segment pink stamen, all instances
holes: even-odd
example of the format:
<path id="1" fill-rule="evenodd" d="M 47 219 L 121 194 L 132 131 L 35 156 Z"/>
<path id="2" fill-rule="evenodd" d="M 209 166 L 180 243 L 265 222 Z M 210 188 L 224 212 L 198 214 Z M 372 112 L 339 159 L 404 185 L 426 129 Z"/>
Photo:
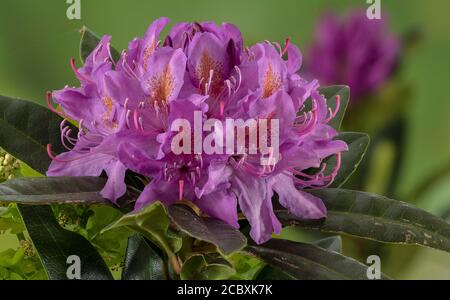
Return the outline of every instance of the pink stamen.
<path id="1" fill-rule="evenodd" d="M 330 115 L 325 121 L 325 123 L 327 123 L 333 119 L 337 114 L 339 112 L 340 106 L 340 95 L 336 95 L 336 106 L 334 111 L 331 111 L 331 107 L 330 110 Z"/>
<path id="2" fill-rule="evenodd" d="M 46 93 L 46 102 L 49 109 L 53 112 L 65 118 L 66 116 L 61 112 L 54 108 L 52 104 L 51 103 L 52 93 L 48 91 Z"/>
<path id="3" fill-rule="evenodd" d="M 112 64 L 115 66 L 116 64 L 112 56 L 110 45 L 109 41 L 107 44 L 107 50 L 109 58 Z"/>
<path id="4" fill-rule="evenodd" d="M 235 66 L 235 69 L 238 74 L 238 84 L 236 88 L 235 87 L 235 92 L 236 92 L 240 89 L 242 81 L 242 74 L 240 68 L 237 66 Z"/>
<path id="5" fill-rule="evenodd" d="M 220 116 L 222 117 L 224 116 L 224 112 L 225 104 L 223 100 L 221 100 L 219 104 L 220 106 Z"/>
<path id="6" fill-rule="evenodd" d="M 209 95 L 209 91 L 212 83 L 212 80 L 214 75 L 214 71 L 212 68 L 210 71 L 208 83 L 206 84 L 205 89 L 206 90 L 205 93 L 207 95 Z"/>
<path id="7" fill-rule="evenodd" d="M 184 180 L 179 180 L 179 200 L 181 201 L 183 199 L 184 189 Z"/>
<path id="8" fill-rule="evenodd" d="M 92 83 L 92 80 L 87 77 L 79 72 L 77 68 L 76 69 L 75 60 L 76 59 L 72 58 L 70 60 L 70 64 L 77 78 L 81 79 L 82 80 L 88 81 L 88 82 Z"/>
<path id="9" fill-rule="evenodd" d="M 129 119 L 131 112 L 131 110 L 127 110 L 126 113 L 126 117 L 125 115 L 126 121 L 126 125 L 128 129 L 130 128 L 130 124 Z"/>
<path id="10" fill-rule="evenodd" d="M 290 43 L 290 38 L 286 38 L 285 42 L 285 46 L 282 52 L 281 53 L 281 57 L 282 57 L 287 53 Z"/>
<path id="11" fill-rule="evenodd" d="M 321 188 L 325 188 L 330 187 L 336 177 L 341 166 L 341 154 L 340 152 L 336 154 L 336 165 L 330 175 L 324 176 L 323 172 L 325 171 L 326 164 L 323 164 L 322 169 L 317 173 L 313 176 L 309 175 L 297 170 L 293 169 L 289 170 L 295 175 L 300 176 L 308 179 L 309 180 L 304 180 L 296 177 L 294 178 L 296 182 L 306 187 L 315 188 L 313 189 Z"/>
<path id="12" fill-rule="evenodd" d="M 313 97 L 312 102 L 312 110 L 307 113 L 304 113 L 303 118 L 304 119 L 302 125 L 301 123 L 298 129 L 297 128 L 297 133 L 301 135 L 304 135 L 310 132 L 314 127 L 318 120 L 317 111 L 317 104 L 315 99 Z"/>
<path id="13" fill-rule="evenodd" d="M 282 53 L 282 49 L 279 43 L 276 42 L 270 43 L 268 40 L 267 43 L 272 44 L 275 46 L 280 54 L 280 56 L 282 56 L 281 53 Z"/>
<path id="14" fill-rule="evenodd" d="M 70 134 L 73 132 L 71 131 L 73 130 L 70 129 L 66 130 L 64 135 L 67 140 L 71 145 L 75 146 L 75 145 L 77 141 L 77 139 L 70 137 Z"/>
<path id="15" fill-rule="evenodd" d="M 227 87 L 228 91 L 228 97 L 231 97 L 231 92 L 232 94 L 231 89 L 231 84 L 230 80 L 225 80 L 225 83 Z"/>
<path id="16" fill-rule="evenodd" d="M 60 124 L 60 133 L 61 131 L 60 138 L 61 142 L 64 147 L 65 148 L 70 151 L 73 150 L 69 147 L 68 147 L 65 140 L 67 139 L 68 142 L 73 146 L 75 146 L 75 142 L 72 141 L 70 137 L 71 130 L 69 127 L 69 126 L 64 127 L 65 123 L 66 125 L 66 120 L 64 119 Z"/>
<path id="17" fill-rule="evenodd" d="M 336 155 L 336 161 L 337 159 L 336 165 L 334 169 L 330 175 L 329 176 L 329 183 L 323 187 L 325 188 L 329 187 L 334 181 L 334 180 L 336 177 L 341 166 L 341 152 L 338 152 Z"/>
<path id="18" fill-rule="evenodd" d="M 139 125 L 139 121 L 138 110 L 134 110 L 134 116 L 133 114 L 134 124 L 135 128 L 138 130 L 140 129 Z"/>
<path id="19" fill-rule="evenodd" d="M 48 144 L 47 147 L 47 153 L 50 158 L 55 161 L 62 163 L 67 163 L 75 161 L 85 157 L 89 155 L 91 155 L 90 154 L 82 156 L 72 159 L 68 160 L 64 160 L 56 158 L 52 153 L 51 148 L 51 144 Z"/>

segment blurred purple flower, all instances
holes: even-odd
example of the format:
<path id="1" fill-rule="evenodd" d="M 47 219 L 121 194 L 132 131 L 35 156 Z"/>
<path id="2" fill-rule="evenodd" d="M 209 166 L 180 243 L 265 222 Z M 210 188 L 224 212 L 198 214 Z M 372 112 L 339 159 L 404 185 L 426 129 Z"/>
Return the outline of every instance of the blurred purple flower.
<path id="1" fill-rule="evenodd" d="M 319 23 L 315 33 L 315 39 L 309 52 L 308 71 L 312 77 L 317 78 L 324 84 L 343 84 L 351 86 L 352 99 L 356 100 L 360 97 L 375 90 L 381 86 L 393 72 L 397 63 L 400 49 L 400 40 L 388 31 L 389 27 L 385 19 L 379 19 L 369 20 L 364 10 L 354 10 L 343 20 L 339 20 L 337 16 L 331 13 L 324 16 Z"/>

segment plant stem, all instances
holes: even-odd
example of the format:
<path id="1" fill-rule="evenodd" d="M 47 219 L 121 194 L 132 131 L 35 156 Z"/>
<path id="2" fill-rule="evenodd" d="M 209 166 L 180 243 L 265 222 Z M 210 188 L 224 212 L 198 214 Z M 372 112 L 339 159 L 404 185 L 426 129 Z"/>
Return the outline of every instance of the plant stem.
<path id="1" fill-rule="evenodd" d="M 172 265 L 174 272 L 178 275 L 180 275 L 181 271 L 181 267 L 180 262 L 177 256 L 175 255 L 171 255 L 169 258 L 169 260 Z"/>

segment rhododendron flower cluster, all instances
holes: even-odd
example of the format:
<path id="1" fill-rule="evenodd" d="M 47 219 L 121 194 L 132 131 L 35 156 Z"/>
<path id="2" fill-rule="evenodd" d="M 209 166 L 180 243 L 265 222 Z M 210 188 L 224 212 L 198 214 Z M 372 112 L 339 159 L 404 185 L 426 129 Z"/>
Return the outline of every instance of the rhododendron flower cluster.
<path id="1" fill-rule="evenodd" d="M 52 109 L 66 118 L 78 121 L 79 131 L 76 138 L 70 134 L 70 127 L 61 124 L 62 141 L 68 151 L 56 156 L 48 149 L 53 160 L 47 176 L 99 176 L 104 172 L 109 177 L 101 195 L 115 203 L 126 191 L 125 174 L 128 169 L 149 179 L 148 183 L 135 203 L 136 211 L 155 201 L 160 201 L 167 206 L 181 200 L 191 201 L 205 214 L 239 228 L 237 212 L 241 211 L 251 225 L 251 236 L 258 244 L 267 241 L 273 233 L 280 233 L 281 225 L 273 212 L 272 199 L 276 192 L 279 203 L 298 217 L 306 220 L 326 217 L 326 208 L 320 199 L 301 190 L 307 188 L 319 188 L 329 186 L 339 170 L 340 153 L 347 150 L 346 143 L 334 139 L 338 133 L 328 123 L 336 115 L 339 105 L 334 110 L 330 109 L 326 99 L 318 92 L 318 80 L 307 81 L 297 74 L 303 61 L 299 49 L 287 40 L 286 45 L 264 42 L 245 48 L 240 31 L 232 24 L 196 23 L 182 23 L 174 25 L 166 38 L 162 40 L 160 33 L 170 20 L 161 18 L 152 23 L 144 37 L 132 40 L 117 62 L 112 59 L 109 36 L 104 36 L 80 69 L 71 62 L 81 87 L 68 87 L 48 94 L 49 105 L 51 99 L 60 106 L 61 110 Z M 275 164 L 261 165 L 261 150 L 252 155 L 248 150 L 250 143 L 242 153 L 191 153 L 175 154 L 171 146 L 176 133 L 170 125 L 181 118 L 189 121 L 194 129 L 194 114 L 200 114 L 202 121 L 212 118 L 224 123 L 229 119 L 277 120 L 279 124 L 278 143 L 279 156 Z M 323 159 L 336 155 L 337 166 L 327 173 Z M 209 134 L 219 133 L 214 126 Z M 246 136 L 251 135 L 247 127 Z M 271 141 L 267 141 L 270 150 Z"/>
<path id="2" fill-rule="evenodd" d="M 336 15 L 329 13 L 320 20 L 315 35 L 315 39 L 311 48 L 308 63 L 308 70 L 311 75 L 320 80 L 322 84 L 345 84 L 350 86 L 353 95 L 352 99 L 357 99 L 379 88 L 393 72 L 398 61 L 401 44 L 399 38 L 389 32 L 386 18 L 368 20 L 365 10 L 354 10 L 344 20 L 340 20 Z"/>

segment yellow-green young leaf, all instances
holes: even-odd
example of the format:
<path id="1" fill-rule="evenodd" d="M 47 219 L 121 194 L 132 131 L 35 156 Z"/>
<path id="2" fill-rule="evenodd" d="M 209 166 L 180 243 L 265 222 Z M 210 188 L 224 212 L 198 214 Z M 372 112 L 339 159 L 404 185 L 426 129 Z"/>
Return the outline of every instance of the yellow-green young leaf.
<path id="1" fill-rule="evenodd" d="M 129 227 L 145 236 L 146 237 L 160 248 L 164 250 L 169 256 L 172 256 L 181 249 L 182 243 L 182 238 L 170 230 L 169 229 L 170 221 L 165 208 L 161 202 L 155 202 L 136 212 L 132 212 L 125 215 L 115 222 L 105 228 L 102 232 L 115 228 L 125 226 Z"/>
<path id="2" fill-rule="evenodd" d="M 342 189 L 323 189 L 321 190 L 309 190 L 308 192 L 322 199 L 328 211 L 326 219 L 318 220 L 302 220 L 289 213 L 286 209 L 276 208 L 275 212 L 281 222 L 285 225 L 292 225 L 334 233 L 342 233 L 359 237 L 383 242 L 403 244 L 412 244 L 424 246 L 450 252 L 450 225 L 445 221 L 423 210 L 406 203 L 369 193 Z"/>
<path id="3" fill-rule="evenodd" d="M 199 254 L 195 254 L 188 258 L 183 264 L 181 271 L 180 278 L 183 280 L 224 280 L 229 278 L 236 273 L 231 264 L 226 260 L 217 254 L 207 254 L 203 255 Z"/>
<path id="4" fill-rule="evenodd" d="M 36 171 L 26 164 L 22 162 L 20 164 L 20 174 L 24 177 L 43 177 L 43 174 L 40 173 Z"/>
<path id="5" fill-rule="evenodd" d="M 25 231 L 25 229 L 19 213 L 15 204 L 10 204 L 6 207 L 0 207 L 0 234 L 2 234 L 6 232 L 7 231 L 12 234 L 18 234 L 24 231 Z"/>
<path id="6" fill-rule="evenodd" d="M 12 249 L 8 249 L 0 253 L 0 266 L 7 268 L 10 268 L 18 264 L 22 261 L 25 256 L 23 249 L 19 249 L 16 251 Z"/>
<path id="7" fill-rule="evenodd" d="M 226 258 L 232 263 L 235 270 L 236 270 L 236 274 L 229 279 L 234 280 L 252 280 L 256 279 L 257 274 L 267 265 L 262 261 L 252 256 L 250 256 L 243 252 L 236 252 Z"/>

